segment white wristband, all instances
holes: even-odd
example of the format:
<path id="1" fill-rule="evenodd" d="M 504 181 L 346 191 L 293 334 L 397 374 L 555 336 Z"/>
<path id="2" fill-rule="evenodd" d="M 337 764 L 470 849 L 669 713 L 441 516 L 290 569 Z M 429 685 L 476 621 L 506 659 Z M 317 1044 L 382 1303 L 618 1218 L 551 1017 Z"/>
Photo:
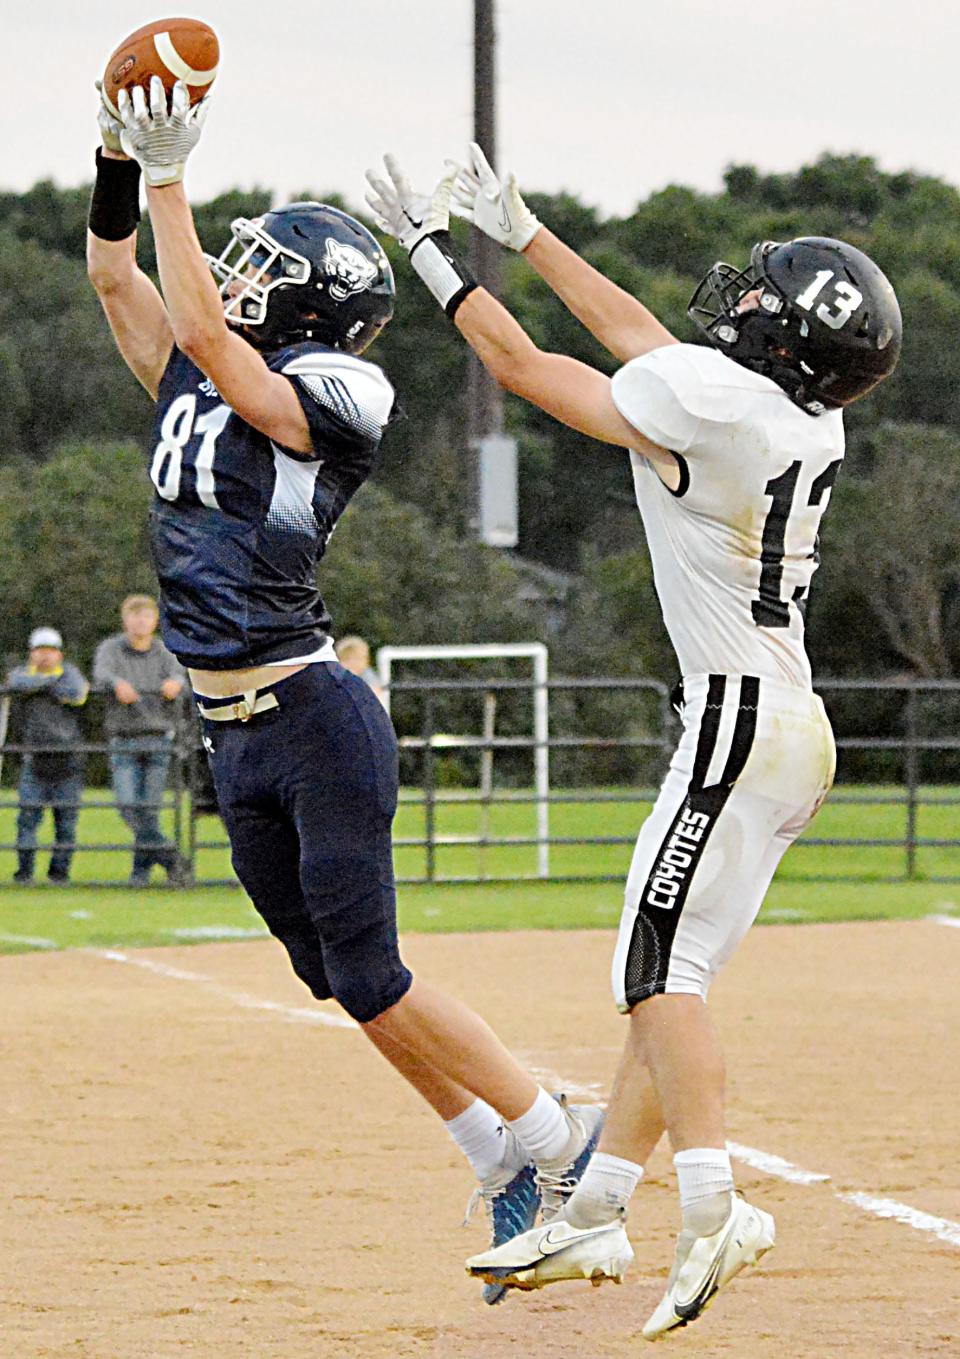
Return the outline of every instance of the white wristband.
<path id="1" fill-rule="evenodd" d="M 440 238 L 440 232 L 425 237 L 413 247 L 410 256 L 411 263 L 415 271 L 449 316 L 453 316 L 461 302 L 477 285 L 472 276 Z"/>

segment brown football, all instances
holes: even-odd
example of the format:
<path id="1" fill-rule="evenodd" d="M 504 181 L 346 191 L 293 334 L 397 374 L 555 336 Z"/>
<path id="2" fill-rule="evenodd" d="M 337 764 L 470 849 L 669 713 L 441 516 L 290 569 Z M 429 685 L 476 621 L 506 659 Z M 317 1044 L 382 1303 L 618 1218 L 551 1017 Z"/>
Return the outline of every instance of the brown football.
<path id="1" fill-rule="evenodd" d="M 130 89 L 136 85 L 148 85 L 152 75 L 159 75 L 168 93 L 179 78 L 186 83 L 191 104 L 196 104 L 210 89 L 217 73 L 219 58 L 219 44 L 215 31 L 201 20 L 180 17 L 160 20 L 141 27 L 119 44 L 107 62 L 103 78 L 103 97 L 111 111 L 117 116 L 117 96 L 122 88 Z"/>

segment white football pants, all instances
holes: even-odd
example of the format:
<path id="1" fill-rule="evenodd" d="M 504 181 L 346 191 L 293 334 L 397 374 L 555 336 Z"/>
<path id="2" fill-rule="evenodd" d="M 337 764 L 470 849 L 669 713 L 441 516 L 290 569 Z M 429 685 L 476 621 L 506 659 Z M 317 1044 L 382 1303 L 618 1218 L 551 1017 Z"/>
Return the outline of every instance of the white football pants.
<path id="1" fill-rule="evenodd" d="M 670 993 L 706 995 L 714 976 L 732 954 L 754 920 L 782 855 L 815 815 L 832 784 L 836 757 L 832 732 L 820 698 L 811 691 L 751 676 L 693 675 L 683 680 L 683 734 L 653 809 L 640 832 L 629 873 L 612 973 L 615 1002 L 623 1013 L 651 995 Z"/>

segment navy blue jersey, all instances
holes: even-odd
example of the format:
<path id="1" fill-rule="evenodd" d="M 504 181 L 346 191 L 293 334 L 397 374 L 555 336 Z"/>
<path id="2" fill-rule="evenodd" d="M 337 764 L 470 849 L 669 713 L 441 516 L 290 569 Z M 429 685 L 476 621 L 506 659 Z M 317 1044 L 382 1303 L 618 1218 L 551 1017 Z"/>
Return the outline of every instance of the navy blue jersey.
<path id="1" fill-rule="evenodd" d="M 182 664 L 208 670 L 247 668 L 309 654 L 323 646 L 331 621 L 316 586 L 315 571 L 338 518 L 375 463 L 379 443 L 393 403 L 392 387 L 376 365 L 311 342 L 292 345 L 266 358 L 270 369 L 288 376 L 303 407 L 313 441 L 313 454 L 291 453 L 239 418 L 221 399 L 210 379 L 175 347 L 159 387 L 150 468 L 156 495 L 151 516 L 151 544 L 161 591 L 161 623 L 164 642 Z"/>

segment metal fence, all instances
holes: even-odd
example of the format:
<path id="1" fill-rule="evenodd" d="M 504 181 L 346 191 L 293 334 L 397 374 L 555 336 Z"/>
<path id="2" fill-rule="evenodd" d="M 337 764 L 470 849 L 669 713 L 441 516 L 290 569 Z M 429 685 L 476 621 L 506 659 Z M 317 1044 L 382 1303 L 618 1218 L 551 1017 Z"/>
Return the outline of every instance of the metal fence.
<path id="1" fill-rule="evenodd" d="M 399 882 L 508 882 L 531 878 L 565 881 L 618 880 L 624 868 L 606 864 L 610 855 L 594 855 L 594 864 L 585 871 L 570 871 L 568 850 L 592 851 L 632 845 L 637 834 L 569 827 L 570 813 L 581 808 L 581 818 L 595 819 L 587 809 L 625 809 L 638 826 L 643 814 L 628 809 L 652 801 L 676 740 L 677 725 L 667 686 L 651 679 L 557 678 L 538 684 L 530 679 L 401 681 L 391 688 L 391 705 L 398 725 L 405 793 L 400 811 L 423 817 L 420 835 L 405 834 L 402 821 L 395 839 Z M 548 697 L 549 733 L 539 740 L 533 733 L 532 716 L 523 722 L 523 701 L 545 691 Z M 482 734 L 451 734 L 451 720 L 465 717 L 471 696 L 482 701 Z M 504 872 L 504 861 L 524 848 L 536 853 L 527 867 Z M 423 856 L 420 871 L 404 871 L 404 851 L 420 850 Z M 546 784 L 534 785 L 534 756 L 545 751 Z M 463 829 L 464 811 L 473 808 L 473 826 Z M 472 788 L 465 780 L 472 762 L 477 770 Z M 495 821 L 498 810 L 505 828 L 498 833 Z M 526 830 L 522 826 L 524 808 L 531 812 Z M 413 722 L 413 709 L 419 708 L 420 723 Z M 472 858 L 473 872 L 463 867 Z M 584 717 L 591 729 L 582 731 Z"/>
<path id="2" fill-rule="evenodd" d="M 872 809 L 879 822 L 887 809 L 903 810 L 902 829 L 896 834 L 863 834 L 847 837 L 810 833 L 797 842 L 798 847 L 891 851 L 900 862 L 896 871 L 871 875 L 877 881 L 922 880 L 947 883 L 960 880 L 960 681 L 826 679 L 814 685 L 823 699 L 834 728 L 838 754 L 837 781 L 826 808 L 850 807 Z M 833 873 L 806 874 L 807 880 L 832 881 L 858 875 Z M 946 834 L 923 834 L 923 821 L 945 826 Z M 819 832 L 825 814 L 821 813 L 813 827 Z M 868 783 L 861 782 L 864 774 L 873 775 Z"/>
<path id="3" fill-rule="evenodd" d="M 530 735 L 495 735 L 489 710 L 506 694 L 535 688 L 528 680 L 417 682 L 395 685 L 393 707 L 402 693 L 421 697 L 421 729 L 418 735 L 401 735 L 401 750 L 419 753 L 419 773 L 407 766 L 407 806 L 422 807 L 423 827 L 420 835 L 397 834 L 398 859 L 406 848 L 423 851 L 421 870 L 399 876 L 407 882 L 509 882 L 537 876 L 563 881 L 623 881 L 639 825 L 656 794 L 678 736 L 679 725 L 665 686 L 643 679 L 553 679 L 544 686 L 550 694 L 550 735 L 544 743 L 550 756 L 549 810 L 573 813 L 558 827 L 552 814 L 546 836 L 495 832 L 493 810 L 542 803 L 540 793 L 511 787 L 509 777 L 496 786 L 491 769 L 498 752 L 532 752 L 538 745 Z M 825 680 L 816 684 L 834 724 L 838 751 L 837 783 L 826 807 L 788 861 L 790 878 L 811 882 L 853 881 L 960 880 L 960 681 L 869 680 Z M 436 714 L 443 697 L 472 691 L 481 694 L 486 705 L 482 734 L 457 738 Z M 455 751 L 480 753 L 480 766 L 474 789 L 445 788 L 437 767 Z M 551 858 L 524 872 L 496 872 L 497 851 L 545 845 Z M 473 803 L 478 811 L 472 831 L 443 831 L 443 813 Z M 567 730 L 570 697 L 586 705 L 595 725 L 590 735 Z M 610 789 L 595 773 L 598 754 L 630 775 L 627 785 Z M 444 871 L 443 854 L 455 859 L 469 845 L 476 851 L 474 872 Z M 585 830 L 596 807 L 629 826 Z M 571 855 L 558 865 L 556 850 L 573 847 L 579 864 L 571 870 Z M 623 720 L 632 711 L 634 730 L 611 729 L 611 718 Z M 593 755 L 594 778 L 583 780 L 584 756 Z M 563 767 L 572 751 L 577 751 L 579 770 Z"/>
<path id="4" fill-rule="evenodd" d="M 394 832 L 399 882 L 623 881 L 639 825 L 654 797 L 677 739 L 678 723 L 665 685 L 643 678 L 556 678 L 542 684 L 516 678 L 396 681 L 391 688 L 391 707 L 400 742 L 402 794 Z M 818 683 L 837 735 L 839 777 L 825 809 L 786 861 L 785 875 L 799 881 L 960 881 L 960 681 L 825 680 Z M 169 786 L 157 810 L 189 871 L 186 879 L 203 886 L 233 883 L 225 834 L 214 811 L 196 717 L 186 704 L 178 707 Z M 116 886 L 125 881 L 134 844 L 119 817 L 107 774 L 108 742 L 96 736 L 101 716 L 95 701 L 85 719 L 87 739 L 79 749 L 87 760 L 87 786 L 80 806 L 75 882 Z M 17 704 L 0 691 L 0 759 L 6 762 L 0 798 L 0 882 L 13 874 L 17 806 L 16 766 L 29 751 L 3 719 Z M 549 734 L 538 739 L 533 721 L 534 699 L 545 691 L 549 701 Z M 533 777 L 546 763 L 548 783 Z"/>

